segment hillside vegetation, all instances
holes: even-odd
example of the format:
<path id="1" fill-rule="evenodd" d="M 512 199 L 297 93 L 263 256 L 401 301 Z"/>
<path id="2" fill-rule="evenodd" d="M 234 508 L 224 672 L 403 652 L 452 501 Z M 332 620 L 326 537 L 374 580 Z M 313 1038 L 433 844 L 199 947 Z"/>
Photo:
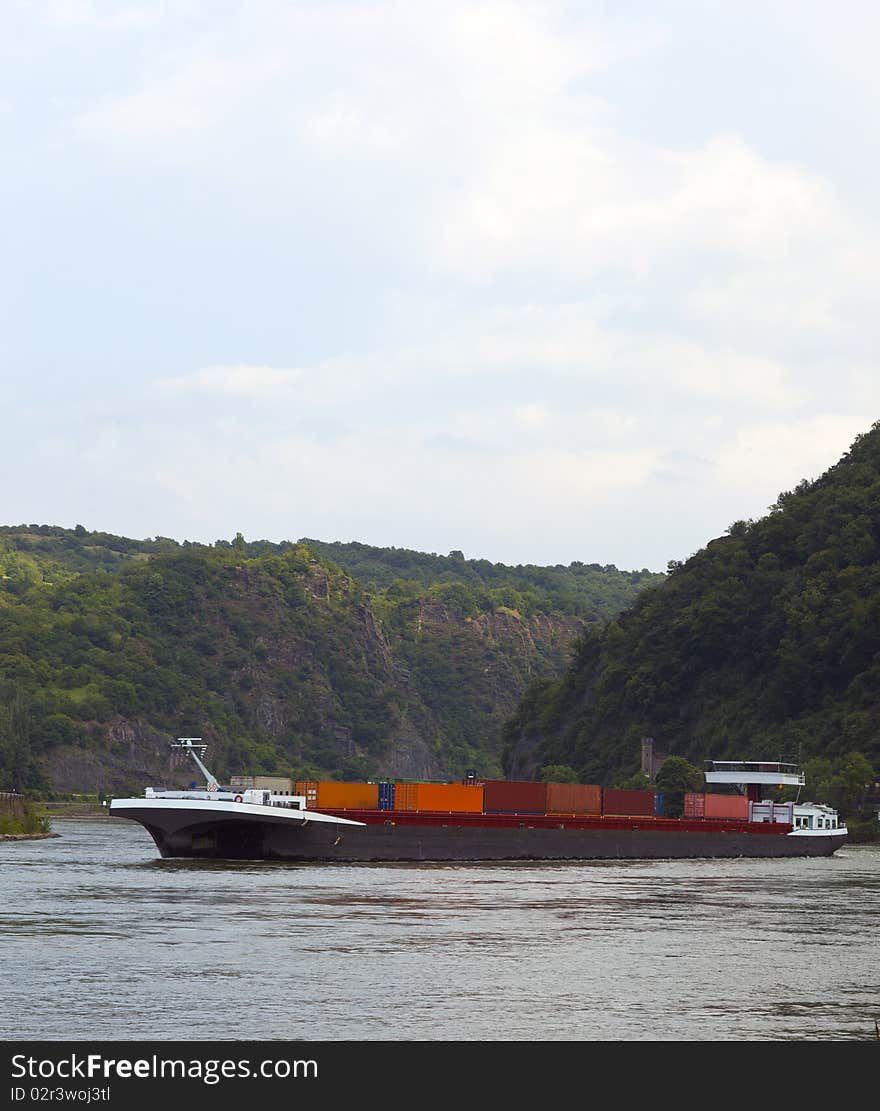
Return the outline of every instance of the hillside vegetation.
<path id="1" fill-rule="evenodd" d="M 500 774 L 500 728 L 533 678 L 558 675 L 567 663 L 572 644 L 588 624 L 606 619 L 661 576 L 594 566 L 504 568 L 498 564 L 359 545 L 222 541 L 206 546 L 162 538 L 140 541 L 87 530 L 32 525 L 0 528 L 0 785 L 63 790 L 117 790 L 168 775 L 168 739 L 176 734 L 202 735 L 211 743 L 212 764 L 221 775 L 247 771 L 353 778 L 383 774 L 409 778 L 444 778 L 473 767 L 485 775 Z M 174 772 L 189 779 L 190 768 Z"/>
<path id="2" fill-rule="evenodd" d="M 763 519 L 735 522 L 724 535 L 683 563 L 670 566 L 669 580 L 640 594 L 634 604 L 604 626 L 588 629 L 577 646 L 572 665 L 562 677 L 533 684 L 505 730 L 505 767 L 511 775 L 529 775 L 545 764 L 571 764 L 585 780 L 608 781 L 637 767 L 640 737 L 653 736 L 659 749 L 698 762 L 704 758 L 834 759 L 859 751 L 880 768 L 880 423 L 858 438 L 839 462 L 815 481 L 805 481 L 782 495 Z"/>
<path id="3" fill-rule="evenodd" d="M 0 792 L 0 840 L 25 836 L 32 837 L 36 835 L 44 836 L 50 834 L 50 827 L 47 819 L 38 815 L 30 801 L 23 797 Z"/>

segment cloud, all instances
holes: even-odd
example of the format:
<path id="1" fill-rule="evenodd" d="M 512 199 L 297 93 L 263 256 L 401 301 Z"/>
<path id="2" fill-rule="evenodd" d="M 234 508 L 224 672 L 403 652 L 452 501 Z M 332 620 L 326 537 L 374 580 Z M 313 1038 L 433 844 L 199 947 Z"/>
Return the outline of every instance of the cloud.
<path id="1" fill-rule="evenodd" d="M 722 35 L 735 34 L 745 60 L 752 42 L 801 42 L 812 57 L 827 30 L 837 50 L 828 66 L 841 74 L 852 33 L 810 4 L 802 27 L 789 29 L 791 6 L 747 4 L 692 33 L 699 4 L 658 20 L 650 7 L 499 2 L 246 3 L 121 6 L 71 1 L 40 10 L 48 67 L 66 76 L 46 131 L 51 197 L 67 228 L 76 226 L 76 189 L 93 194 L 83 237 L 65 252 L 78 279 L 64 287 L 72 377 L 87 378 L 94 355 L 105 357 L 103 426 L 90 452 L 63 412 L 48 439 L 124 514 L 137 484 L 139 510 L 160 518 L 152 531 L 194 535 L 322 535 L 525 559 L 581 558 L 630 566 L 682 557 L 737 518 L 757 515 L 785 488 L 833 461 L 878 412 L 877 204 L 856 207 L 836 165 L 743 114 L 672 139 L 632 126 L 661 80 L 691 82 Z M 38 489 L 63 510 L 85 496 L 66 486 L 58 500 L 47 468 Z M 867 47 L 856 47 L 859 96 L 872 96 Z M 20 347 L 28 373 L 38 364 L 31 331 Z M 816 77 L 793 52 L 793 81 Z M 39 311 L 52 314 L 42 267 Z M 112 284 L 120 320 L 103 303 Z M 645 64 L 653 78 L 626 85 Z M 741 102 L 741 71 L 728 94 Z M 85 400 L 81 425 L 97 425 Z"/>
<path id="2" fill-rule="evenodd" d="M 530 305 L 457 314 L 438 329 L 439 335 L 424 335 L 421 344 L 393 345 L 368 353 L 354 353 L 291 369 L 244 365 L 203 368 L 176 378 L 164 378 L 157 384 L 162 393 L 244 398 L 256 402 L 292 401 L 323 406 L 375 398 L 435 384 L 448 389 L 450 406 L 465 379 L 471 388 L 484 381 L 488 390 L 503 388 L 492 381 L 542 382 L 546 388 L 589 397 L 595 388 L 634 397 L 633 389 L 646 398 L 699 399 L 701 403 L 730 403 L 747 408 L 772 409 L 796 404 L 801 397 L 796 378 L 783 363 L 664 333 L 637 334 L 619 328 L 590 302 L 550 306 Z M 537 426 L 547 417 L 540 401 L 524 402 L 517 411 L 517 422 Z"/>
<path id="3" fill-rule="evenodd" d="M 75 120 L 75 128 L 83 137 L 115 144 L 141 154 L 160 144 L 162 158 L 179 158 L 188 163 L 191 157 L 190 144 L 197 149 L 209 137 L 220 142 L 226 129 L 247 118 L 260 93 L 271 87 L 276 70 L 283 62 L 277 54 L 262 51 L 257 57 L 229 57 L 206 55 L 188 57 L 185 66 L 180 67 L 174 55 L 165 62 L 167 74 L 149 82 L 139 91 L 120 97 L 112 97 L 83 111 Z"/>
<path id="4" fill-rule="evenodd" d="M 348 235 L 354 256 L 376 249 L 424 279 L 495 288 L 518 278 L 570 286 L 600 281 L 665 311 L 674 327 L 723 341 L 756 357 L 793 349 L 792 334 L 831 341 L 852 334 L 854 320 L 870 330 L 875 313 L 861 291 L 873 280 L 880 245 L 876 223 L 849 211 L 827 177 L 792 161 L 767 157 L 736 132 L 715 133 L 686 149 L 672 149 L 629 137 L 615 128 L 613 106 L 593 92 L 594 81 L 624 60 L 662 47 L 664 37 L 644 18 L 622 22 L 560 4 L 427 2 L 405 6 L 388 1 L 370 5 L 248 5 L 242 34 L 234 21 L 194 21 L 173 46 L 147 52 L 125 91 L 113 91 L 76 115 L 76 134 L 137 162 L 176 164 L 222 196 L 259 195 L 259 209 L 281 238 L 300 235 L 301 214 L 318 209 L 331 234 Z"/>
<path id="5" fill-rule="evenodd" d="M 149 3 L 120 4 L 113 0 L 51 0 L 43 8 L 41 15 L 46 24 L 59 28 L 71 29 L 80 28 L 142 31 L 169 22 L 172 17 L 179 19 L 192 11 L 192 4 L 187 0 L 153 0 Z"/>
<path id="6" fill-rule="evenodd" d="M 207 393 L 229 398 L 257 398 L 271 400 L 282 398 L 295 398 L 300 391 L 306 371 L 298 369 L 282 369 L 265 366 L 237 365 L 208 367 L 180 377 L 159 379 L 156 384 L 159 391 L 169 395 L 177 395 L 187 393 Z"/>
<path id="7" fill-rule="evenodd" d="M 719 481 L 729 487 L 738 487 L 743 491 L 759 489 L 765 494 L 766 506 L 759 506 L 748 516 L 761 517 L 780 492 L 794 488 L 803 478 L 814 479 L 836 463 L 858 434 L 868 430 L 869 425 L 861 414 L 817 416 L 796 422 L 783 420 L 759 423 L 741 428 L 730 441 L 722 446 L 717 454 Z"/>

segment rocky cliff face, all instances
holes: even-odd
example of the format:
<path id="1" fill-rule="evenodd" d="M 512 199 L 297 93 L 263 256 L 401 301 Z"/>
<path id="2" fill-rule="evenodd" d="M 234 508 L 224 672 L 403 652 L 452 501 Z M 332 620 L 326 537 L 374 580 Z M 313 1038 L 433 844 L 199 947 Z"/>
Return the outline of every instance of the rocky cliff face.
<path id="1" fill-rule="evenodd" d="M 8 566 L 23 564 L 30 574 L 0 578 L 0 777 L 43 784 L 62 791 L 131 790 L 147 783 L 191 781 L 192 770 L 169 764 L 169 742 L 177 735 L 202 736 L 211 747 L 210 765 L 219 776 L 264 772 L 311 778 L 456 778 L 471 768 L 488 777 L 502 774 L 500 729 L 532 679 L 560 675 L 588 619 L 571 611 L 591 612 L 594 590 L 601 605 L 614 606 L 619 592 L 636 590 L 638 576 L 594 568 L 517 568 L 509 585 L 502 566 L 370 549 L 376 581 L 368 590 L 347 572 L 301 545 L 254 545 L 260 553 L 248 555 L 242 542 L 208 548 L 165 541 L 145 542 L 48 528 L 0 533 Z M 426 579 L 378 581 L 387 557 Z M 566 610 L 540 609 L 558 596 Z"/>
<path id="2" fill-rule="evenodd" d="M 269 742 L 272 752 L 244 758 L 211 720 L 192 721 L 187 728 L 211 743 L 212 766 L 220 773 L 286 770 L 285 755 L 293 771 L 314 756 L 315 742 L 331 755 L 322 774 L 333 774 L 333 764 L 353 769 L 347 774 L 406 779 L 452 779 L 474 765 L 481 775 L 500 775 L 500 726 L 516 706 L 528 682 L 537 675 L 557 674 L 583 625 L 578 619 L 539 615 L 529 621 L 508 610 L 465 619 L 441 605 L 423 604 L 412 621 L 390 639 L 376 615 L 360 601 L 351 606 L 344 624 L 346 657 L 322 649 L 320 640 L 287 623 L 257 598 L 256 605 L 273 629 L 256 640 L 257 653 L 242 658 L 228 672 L 229 691 L 217 693 L 224 708 L 252 725 L 253 735 Z M 156 722 L 118 716 L 105 723 L 90 723 L 84 743 L 54 747 L 45 762 L 54 789 L 67 792 L 121 792 L 161 783 L 182 786 L 194 779 L 193 768 L 172 760 L 170 743 L 183 726 L 159 727 Z M 380 714 L 378 738 L 366 737 L 350 711 L 351 686 Z M 314 628 L 329 615 L 327 594 L 322 588 L 310 597 Z M 226 596 L 228 605 L 255 599 L 248 584 L 237 576 Z"/>
<path id="3" fill-rule="evenodd" d="M 196 777 L 196 771 L 189 757 L 178 755 L 170 748 L 175 736 L 160 731 L 146 723 L 119 718 L 110 722 L 103 728 L 96 726 L 91 729 L 91 744 L 74 746 L 64 745 L 52 749 L 47 759 L 47 767 L 53 788 L 58 792 L 121 794 L 133 792 L 140 794 L 145 786 L 187 787 Z"/>

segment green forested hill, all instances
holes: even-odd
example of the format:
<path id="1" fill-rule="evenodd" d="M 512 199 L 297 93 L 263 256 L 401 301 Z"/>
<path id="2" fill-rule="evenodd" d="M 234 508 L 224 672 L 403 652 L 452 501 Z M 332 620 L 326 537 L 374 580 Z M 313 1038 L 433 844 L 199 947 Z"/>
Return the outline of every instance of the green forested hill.
<path id="1" fill-rule="evenodd" d="M 506 565 L 485 560 L 466 560 L 460 551 L 442 556 L 395 548 L 378 548 L 358 543 L 328 543 L 306 539 L 300 541 L 343 568 L 369 590 L 386 591 L 393 598 L 407 597 L 429 588 L 437 596 L 462 594 L 462 588 L 471 595 L 472 604 L 484 610 L 506 606 L 528 615 L 536 613 L 564 613 L 592 621 L 607 619 L 629 604 L 638 589 L 648 584 L 662 582 L 663 576 L 644 569 L 630 572 L 620 571 L 614 566 L 574 562 L 567 566 Z"/>
<path id="2" fill-rule="evenodd" d="M 588 780 L 606 780 L 637 767 L 640 737 L 651 735 L 661 750 L 697 761 L 705 757 L 802 759 L 859 751 L 880 768 L 880 423 L 858 438 L 844 458 L 819 478 L 781 496 L 765 518 L 739 522 L 683 564 L 673 566 L 665 584 L 642 593 L 632 606 L 603 628 L 589 631 L 578 645 L 573 664 L 562 678 L 532 686 L 505 731 L 505 766 L 512 775 L 528 775 L 543 764 L 570 763 Z"/>
<path id="3" fill-rule="evenodd" d="M 210 546 L 157 538 L 141 542 L 104 533 L 32 525 L 0 528 L 0 778 L 8 786 L 53 786 L 61 790 L 118 789 L 167 772 L 168 738 L 181 733 L 206 736 L 217 772 L 261 771 L 344 777 L 386 774 L 409 778 L 449 776 L 475 766 L 483 775 L 500 773 L 500 727 L 533 677 L 559 675 L 585 623 L 609 617 L 657 576 L 598 568 L 509 568 L 475 561 L 357 545 L 220 541 Z"/>

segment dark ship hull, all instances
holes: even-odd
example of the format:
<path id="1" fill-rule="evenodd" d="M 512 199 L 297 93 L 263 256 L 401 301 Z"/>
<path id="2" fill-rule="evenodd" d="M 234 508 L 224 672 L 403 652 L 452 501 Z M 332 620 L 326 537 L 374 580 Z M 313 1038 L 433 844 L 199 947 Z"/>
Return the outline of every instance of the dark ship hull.
<path id="1" fill-rule="evenodd" d="M 326 821 L 282 822 L 251 817 L 246 820 L 211 815 L 208 809 L 196 806 L 190 811 L 127 811 L 124 815 L 146 826 L 163 857 L 306 862 L 403 862 L 534 861 L 829 856 L 846 841 L 845 832 L 806 836 L 791 832 L 791 826 L 767 823 L 639 818 L 593 818 L 532 815 L 416 814 L 406 812 L 344 811 L 336 816 L 366 824 L 354 825 Z"/>

